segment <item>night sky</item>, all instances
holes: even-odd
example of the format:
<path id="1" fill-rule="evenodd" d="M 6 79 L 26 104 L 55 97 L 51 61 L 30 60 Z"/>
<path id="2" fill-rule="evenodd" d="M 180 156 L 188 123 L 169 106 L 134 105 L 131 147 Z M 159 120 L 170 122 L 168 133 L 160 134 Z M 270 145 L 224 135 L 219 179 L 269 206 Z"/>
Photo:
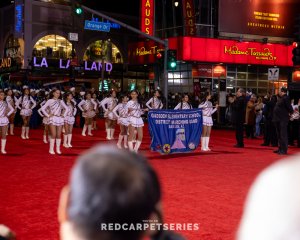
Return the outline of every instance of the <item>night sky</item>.
<path id="1" fill-rule="evenodd" d="M 86 5 L 86 6 L 100 11 L 111 12 L 119 13 L 124 14 L 136 16 L 139 16 L 139 10 L 140 0 L 82 0 L 82 4 Z M 0 7 L 11 3 L 13 1 L 9 0 L 0 0 Z"/>

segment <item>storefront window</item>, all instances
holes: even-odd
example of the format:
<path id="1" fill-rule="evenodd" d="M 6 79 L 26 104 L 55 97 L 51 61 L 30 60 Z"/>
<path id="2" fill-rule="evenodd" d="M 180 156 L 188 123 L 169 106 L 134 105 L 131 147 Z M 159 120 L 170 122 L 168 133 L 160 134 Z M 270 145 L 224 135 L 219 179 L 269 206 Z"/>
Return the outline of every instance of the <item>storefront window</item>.
<path id="1" fill-rule="evenodd" d="M 5 44 L 4 53 L 4 57 L 10 58 L 15 62 L 13 63 L 19 67 L 22 66 L 24 59 L 22 52 L 23 52 L 24 48 L 24 41 L 21 39 L 14 38 L 14 37 L 12 34 L 7 40 Z"/>
<path id="2" fill-rule="evenodd" d="M 72 44 L 65 38 L 61 36 L 57 35 L 48 35 L 38 40 L 38 41 L 35 45 L 33 51 L 33 56 L 38 57 L 44 57 L 57 59 L 60 58 L 71 58 L 72 56 Z"/>
<path id="3" fill-rule="evenodd" d="M 111 41 L 107 40 L 99 40 L 89 45 L 84 55 L 84 60 L 87 61 L 100 61 L 104 58 L 105 61 L 113 63 L 123 63 L 123 59 L 121 54 L 118 48 Z"/>

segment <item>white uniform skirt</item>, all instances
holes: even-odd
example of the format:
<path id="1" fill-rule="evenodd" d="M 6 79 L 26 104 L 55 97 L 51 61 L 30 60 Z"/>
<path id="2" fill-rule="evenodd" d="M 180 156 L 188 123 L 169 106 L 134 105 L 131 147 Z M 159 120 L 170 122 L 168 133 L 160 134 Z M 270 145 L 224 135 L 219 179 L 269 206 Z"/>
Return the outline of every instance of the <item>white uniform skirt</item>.
<path id="1" fill-rule="evenodd" d="M 45 125 L 49 125 L 49 118 L 47 117 L 43 117 L 43 124 Z"/>
<path id="2" fill-rule="evenodd" d="M 0 117 L 0 127 L 7 126 L 9 123 L 9 121 L 7 117 Z"/>
<path id="3" fill-rule="evenodd" d="M 129 124 L 133 126 L 134 127 L 143 127 L 144 125 L 144 123 L 141 117 L 135 117 L 131 116 L 130 118 L 129 116 Z"/>
<path id="4" fill-rule="evenodd" d="M 86 111 L 88 112 L 83 112 L 82 116 L 85 118 L 91 118 L 95 117 L 96 114 L 95 111 Z"/>
<path id="5" fill-rule="evenodd" d="M 113 120 L 117 120 L 117 116 L 116 118 L 115 114 L 112 113 L 114 112 L 109 112 L 108 117 L 108 119 Z"/>
<path id="6" fill-rule="evenodd" d="M 212 117 L 204 116 L 203 117 L 203 125 L 208 126 L 213 126 L 213 124 Z"/>
<path id="7" fill-rule="evenodd" d="M 59 116 L 53 116 L 49 117 L 49 125 L 52 124 L 50 125 L 59 126 L 63 126 L 64 124 L 64 118 Z"/>
<path id="8" fill-rule="evenodd" d="M 73 125 L 75 122 L 75 117 L 73 116 L 66 116 L 64 119 L 64 123 L 68 124 L 69 125 Z"/>
<path id="9" fill-rule="evenodd" d="M 128 118 L 124 118 L 120 117 L 118 120 L 118 124 L 125 125 L 123 126 L 128 126 L 129 124 Z"/>
<path id="10" fill-rule="evenodd" d="M 22 116 L 26 116 L 27 117 L 32 115 L 32 110 L 30 109 L 23 109 L 20 111 L 20 115 Z"/>

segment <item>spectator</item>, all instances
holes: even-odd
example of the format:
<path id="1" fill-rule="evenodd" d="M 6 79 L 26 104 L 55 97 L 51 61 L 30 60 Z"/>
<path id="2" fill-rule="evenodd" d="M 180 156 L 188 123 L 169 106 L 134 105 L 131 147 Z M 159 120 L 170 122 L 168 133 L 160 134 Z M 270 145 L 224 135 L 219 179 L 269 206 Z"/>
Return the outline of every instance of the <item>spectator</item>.
<path id="1" fill-rule="evenodd" d="M 265 121 L 265 130 L 264 143 L 260 145 L 265 146 L 269 146 L 270 144 L 274 147 L 278 147 L 278 143 L 275 126 L 272 121 L 274 108 L 276 104 L 277 100 L 277 96 L 275 95 L 273 95 L 270 101 L 266 103 L 265 107 L 264 108 L 263 113 Z"/>
<path id="2" fill-rule="evenodd" d="M 262 116 L 263 118 L 262 112 L 264 105 L 261 97 L 260 96 L 257 100 L 257 104 L 255 106 L 255 112 L 256 116 L 255 121 L 255 137 L 259 137 L 261 134 L 261 129 L 260 125 L 262 121 Z"/>
<path id="3" fill-rule="evenodd" d="M 107 146 L 96 147 L 79 158 L 71 173 L 70 182 L 62 191 L 60 200 L 59 215 L 59 219 L 61 227 L 61 240 L 69 239 L 100 240 L 140 240 L 146 235 L 146 231 L 126 231 L 122 229 L 118 231 L 101 230 L 101 225 L 110 223 L 129 224 L 137 224 L 152 219 L 160 221 L 161 217 L 160 203 L 161 197 L 160 185 L 156 174 L 143 157 L 131 152 L 119 150 L 113 147 Z M 147 234 L 153 234 L 153 231 Z"/>
<path id="4" fill-rule="evenodd" d="M 287 88 L 283 87 L 279 90 L 279 95 L 278 100 L 274 108 L 273 115 L 273 121 L 275 125 L 277 134 L 279 147 L 278 150 L 273 151 L 276 153 L 280 155 L 285 155 L 287 154 L 288 146 L 288 128 L 287 128 L 289 120 L 289 115 L 293 113 L 293 109 L 289 98 L 287 95 Z"/>
<path id="5" fill-rule="evenodd" d="M 253 94 L 252 94 L 250 99 L 247 103 L 246 112 L 245 120 L 246 136 L 248 138 L 254 138 L 254 134 L 255 116 L 255 109 L 256 103 L 255 105 L 256 100 L 256 96 Z"/>
<path id="6" fill-rule="evenodd" d="M 300 194 L 299 190 L 300 174 L 300 163 L 299 154 L 291 159 L 286 159 L 269 167 L 260 174 L 251 188 L 247 199 L 244 212 L 238 232 L 237 236 L 237 240 L 300 240 Z"/>
<path id="7" fill-rule="evenodd" d="M 235 98 L 231 99 L 230 100 L 232 104 L 233 115 L 234 117 L 232 118 L 233 122 L 233 124 L 235 124 L 236 134 L 236 138 L 237 144 L 233 147 L 242 148 L 244 147 L 243 134 L 243 128 L 245 120 L 245 114 L 246 104 L 245 93 L 244 89 L 240 88 L 237 92 Z"/>

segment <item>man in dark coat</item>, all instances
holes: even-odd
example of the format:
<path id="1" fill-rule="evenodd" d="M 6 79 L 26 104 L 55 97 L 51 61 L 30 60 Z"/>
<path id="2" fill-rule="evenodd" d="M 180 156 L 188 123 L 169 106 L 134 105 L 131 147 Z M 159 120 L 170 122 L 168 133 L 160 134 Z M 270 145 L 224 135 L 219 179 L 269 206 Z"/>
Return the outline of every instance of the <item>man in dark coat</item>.
<path id="1" fill-rule="evenodd" d="M 244 147 L 243 136 L 243 131 L 245 120 L 245 116 L 246 102 L 245 93 L 244 89 L 241 88 L 237 90 L 236 96 L 233 100 L 232 105 L 233 117 L 232 121 L 235 126 L 236 132 L 236 138 L 237 144 L 233 147 L 242 148 Z"/>
<path id="2" fill-rule="evenodd" d="M 285 155 L 287 154 L 288 146 L 288 130 L 287 128 L 290 117 L 290 114 L 294 113 L 293 112 L 293 110 L 289 96 L 287 96 L 287 88 L 283 87 L 282 87 L 279 92 L 278 100 L 274 108 L 273 115 L 273 121 L 275 125 L 277 134 L 279 147 L 278 150 L 277 150 L 273 152 L 281 155 Z"/>

